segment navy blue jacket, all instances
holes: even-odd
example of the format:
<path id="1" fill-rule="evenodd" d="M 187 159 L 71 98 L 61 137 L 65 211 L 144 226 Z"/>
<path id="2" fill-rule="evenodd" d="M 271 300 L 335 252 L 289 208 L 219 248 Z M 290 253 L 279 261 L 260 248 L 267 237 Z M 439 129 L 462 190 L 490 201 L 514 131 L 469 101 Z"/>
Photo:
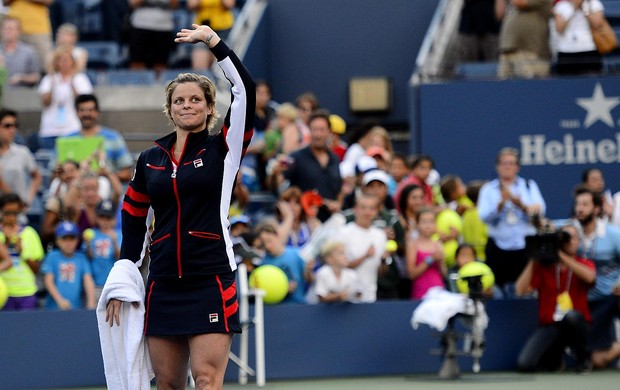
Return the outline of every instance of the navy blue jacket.
<path id="1" fill-rule="evenodd" d="M 236 266 L 229 234 L 228 213 L 233 190 L 242 157 L 252 137 L 255 105 L 255 86 L 250 74 L 233 52 L 222 41 L 212 49 L 225 75 L 232 85 L 232 102 L 224 120 L 222 131 L 212 136 L 207 130 L 189 134 L 179 162 L 174 160 L 172 151 L 176 140 L 175 132 L 158 139 L 153 147 L 141 153 L 136 164 L 135 174 L 130 183 L 123 202 L 122 215 L 123 239 L 121 249 L 121 259 L 129 259 L 136 262 L 144 256 L 147 240 L 147 217 L 150 206 L 154 211 L 154 228 L 150 241 L 150 256 L 149 277 L 153 279 L 210 275 L 236 270 Z"/>

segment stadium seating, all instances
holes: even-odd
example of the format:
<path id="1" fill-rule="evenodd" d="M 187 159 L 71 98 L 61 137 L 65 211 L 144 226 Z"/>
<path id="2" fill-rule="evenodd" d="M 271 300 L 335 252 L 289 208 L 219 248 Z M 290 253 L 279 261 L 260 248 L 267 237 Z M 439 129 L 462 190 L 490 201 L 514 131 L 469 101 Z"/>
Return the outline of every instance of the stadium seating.
<path id="1" fill-rule="evenodd" d="M 497 70 L 498 62 L 464 62 L 456 65 L 454 74 L 455 78 L 462 79 L 478 80 L 482 80 L 495 79 L 497 74 Z"/>
<path id="2" fill-rule="evenodd" d="M 123 63 L 123 58 L 121 53 L 121 49 L 118 43 L 110 41 L 90 41 L 86 42 L 80 42 L 79 45 L 88 51 L 88 58 L 87 69 L 115 69 Z"/>
<path id="3" fill-rule="evenodd" d="M 155 83 L 157 79 L 155 70 L 139 70 L 117 69 L 115 70 L 109 70 L 104 73 L 104 78 L 103 83 L 107 85 L 151 85 Z"/>

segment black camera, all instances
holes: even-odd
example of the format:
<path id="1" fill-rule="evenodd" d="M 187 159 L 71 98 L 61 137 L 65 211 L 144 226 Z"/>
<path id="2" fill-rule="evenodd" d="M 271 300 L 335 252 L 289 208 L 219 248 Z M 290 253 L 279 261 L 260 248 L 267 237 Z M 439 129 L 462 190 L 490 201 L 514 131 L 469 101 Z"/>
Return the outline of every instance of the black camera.
<path id="1" fill-rule="evenodd" d="M 537 260 L 543 265 L 553 264 L 559 261 L 558 252 L 564 244 L 570 241 L 571 236 L 568 232 L 561 230 L 557 230 L 553 231 L 541 231 L 534 235 L 526 236 L 526 250 L 528 257 Z"/>

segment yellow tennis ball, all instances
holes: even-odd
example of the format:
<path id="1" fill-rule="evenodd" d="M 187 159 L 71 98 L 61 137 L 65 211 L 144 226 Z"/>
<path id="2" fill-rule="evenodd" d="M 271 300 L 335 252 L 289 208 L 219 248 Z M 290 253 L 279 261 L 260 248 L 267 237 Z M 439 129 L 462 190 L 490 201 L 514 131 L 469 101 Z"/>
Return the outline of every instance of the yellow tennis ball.
<path id="1" fill-rule="evenodd" d="M 398 245 L 396 241 L 394 240 L 388 240 L 386 243 L 386 250 L 389 252 L 394 252 L 398 249 Z"/>
<path id="2" fill-rule="evenodd" d="M 0 276 L 0 309 L 2 309 L 6 303 L 8 299 L 9 295 L 8 293 L 8 289 L 3 279 Z"/>
<path id="3" fill-rule="evenodd" d="M 276 304 L 282 301 L 288 293 L 289 285 L 288 279 L 283 270 L 278 267 L 273 265 L 266 264 L 258 267 L 251 272 L 249 279 L 249 285 L 254 288 L 265 290 L 265 295 L 262 300 L 267 304 Z"/>
<path id="4" fill-rule="evenodd" d="M 483 276 L 481 278 L 483 290 L 487 290 L 493 286 L 495 281 L 493 273 L 489 266 L 484 263 L 477 261 L 473 261 L 466 264 L 460 268 L 458 272 L 459 278 L 456 283 L 458 290 L 462 293 L 469 293 L 469 287 L 467 282 L 464 278 L 472 276 Z"/>
<path id="5" fill-rule="evenodd" d="M 89 228 L 84 230 L 82 236 L 85 241 L 90 241 L 94 239 L 95 235 L 95 233 L 93 229 Z"/>
<path id="6" fill-rule="evenodd" d="M 438 232 L 443 233 L 449 233 L 451 229 L 449 228 L 455 228 L 458 232 L 462 232 L 462 219 L 457 212 L 449 209 L 441 210 L 436 219 L 436 228 Z"/>

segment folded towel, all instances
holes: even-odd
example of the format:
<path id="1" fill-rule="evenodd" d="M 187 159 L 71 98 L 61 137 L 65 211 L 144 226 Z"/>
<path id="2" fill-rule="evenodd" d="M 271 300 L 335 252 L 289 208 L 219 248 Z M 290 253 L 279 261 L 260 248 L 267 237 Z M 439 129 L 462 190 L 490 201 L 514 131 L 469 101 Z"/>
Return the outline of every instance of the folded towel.
<path id="1" fill-rule="evenodd" d="M 131 260 L 120 260 L 115 263 L 108 277 L 96 310 L 100 340 L 104 364 L 105 375 L 108 389 L 147 390 L 151 389 L 150 381 L 154 376 L 145 339 L 143 335 L 145 307 L 144 302 L 145 287 L 142 277 L 136 265 Z M 109 300 L 114 298 L 123 301 L 120 313 L 120 326 L 115 325 L 111 326 L 106 321 L 106 306 Z M 138 302 L 140 306 L 136 307 L 131 302 Z"/>
<path id="2" fill-rule="evenodd" d="M 411 320 L 411 325 L 415 330 L 421 324 L 426 324 L 439 331 L 444 331 L 450 318 L 459 313 L 472 315 L 478 312 L 478 315 L 474 322 L 476 329 L 482 332 L 488 325 L 488 318 L 484 306 L 481 302 L 475 302 L 470 298 L 463 294 L 450 292 L 438 287 L 432 287 L 424 296 L 422 301 L 416 308 L 413 313 Z"/>

